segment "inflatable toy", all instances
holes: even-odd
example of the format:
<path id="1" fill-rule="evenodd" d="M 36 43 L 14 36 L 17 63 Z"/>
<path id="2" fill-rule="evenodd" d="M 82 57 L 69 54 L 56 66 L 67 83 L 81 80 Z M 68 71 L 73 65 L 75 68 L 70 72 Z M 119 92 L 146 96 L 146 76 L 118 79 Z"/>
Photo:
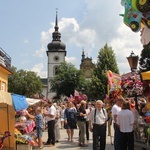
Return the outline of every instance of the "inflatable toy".
<path id="1" fill-rule="evenodd" d="M 130 27 L 133 32 L 136 32 L 140 31 L 141 27 L 142 24 L 146 25 L 149 29 L 150 27 L 150 0 L 121 0 L 121 4 L 125 9 L 124 14 L 120 14 L 120 16 L 123 16 L 123 20 L 125 24 L 129 27 Z"/>

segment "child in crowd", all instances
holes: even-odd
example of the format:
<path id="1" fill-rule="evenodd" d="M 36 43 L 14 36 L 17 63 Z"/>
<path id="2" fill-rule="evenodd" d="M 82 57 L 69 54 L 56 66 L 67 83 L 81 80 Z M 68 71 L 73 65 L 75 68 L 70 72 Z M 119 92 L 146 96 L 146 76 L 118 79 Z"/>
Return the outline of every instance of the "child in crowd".
<path id="1" fill-rule="evenodd" d="M 37 136 L 38 140 L 39 148 L 42 149 L 43 147 L 43 143 L 42 139 L 43 129 L 44 125 L 43 124 L 43 118 L 42 111 L 41 107 L 37 107 L 36 112 L 36 116 L 34 116 L 30 114 L 27 112 L 26 113 L 29 118 L 34 119 L 35 119 L 36 125 Z"/>
<path id="2" fill-rule="evenodd" d="M 64 115 L 65 109 L 65 105 L 61 105 L 60 114 L 61 127 L 61 130 L 64 126 Z"/>

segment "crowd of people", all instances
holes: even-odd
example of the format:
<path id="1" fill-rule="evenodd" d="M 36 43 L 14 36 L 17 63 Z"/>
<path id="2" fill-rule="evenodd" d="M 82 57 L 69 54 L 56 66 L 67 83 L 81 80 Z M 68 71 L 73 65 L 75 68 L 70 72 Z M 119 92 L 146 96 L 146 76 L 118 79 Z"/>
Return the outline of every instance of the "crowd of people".
<path id="1" fill-rule="evenodd" d="M 55 103 L 51 100 L 47 100 L 47 105 L 44 107 L 37 107 L 35 116 L 31 115 L 27 112 L 27 116 L 33 119 L 35 119 L 36 123 L 37 136 L 39 144 L 39 148 L 42 149 L 44 145 L 54 146 L 60 139 L 60 129 L 65 129 L 66 131 L 67 141 L 74 142 L 74 129 L 79 129 L 78 146 L 83 147 L 87 147 L 89 142 L 89 132 L 91 132 L 92 136 L 91 138 L 93 142 L 93 150 L 104 150 L 106 149 L 107 121 L 112 122 L 114 129 L 114 150 L 134 150 L 134 125 L 137 121 L 139 113 L 135 108 L 135 103 L 134 99 L 126 99 L 122 97 L 119 97 L 115 99 L 114 103 L 109 110 L 107 109 L 108 105 L 105 101 L 99 100 L 94 101 L 93 103 L 83 100 L 79 103 L 74 103 L 69 101 L 65 101 L 60 103 Z M 47 129 L 47 141 L 44 143 L 42 140 L 43 129 Z M 145 104 L 145 106 L 142 110 L 144 113 L 144 110 L 149 108 L 149 104 Z"/>

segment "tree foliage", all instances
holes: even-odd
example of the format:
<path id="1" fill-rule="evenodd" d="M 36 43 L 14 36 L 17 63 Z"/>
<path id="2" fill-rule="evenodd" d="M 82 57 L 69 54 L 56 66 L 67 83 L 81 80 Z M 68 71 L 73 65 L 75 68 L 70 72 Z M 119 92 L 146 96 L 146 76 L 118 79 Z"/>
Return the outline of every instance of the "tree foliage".
<path id="1" fill-rule="evenodd" d="M 104 99 L 107 93 L 107 77 L 106 72 L 107 70 L 111 70 L 112 72 L 119 73 L 119 69 L 118 69 L 116 60 L 114 52 L 111 47 L 109 47 L 106 43 L 104 47 L 105 48 L 101 48 L 98 55 L 98 58 L 95 69 L 93 71 L 93 76 L 90 83 L 89 88 L 89 92 L 87 92 L 91 95 L 87 95 L 93 99 L 100 99 L 98 98 Z"/>
<path id="2" fill-rule="evenodd" d="M 112 72 L 119 73 L 119 70 L 117 64 L 115 55 L 113 49 L 112 51 L 112 47 L 108 47 L 108 46 L 106 43 L 103 49 L 102 47 L 99 52 L 98 57 L 97 67 L 99 66 L 100 69 L 105 71 L 107 70 L 111 70 Z"/>
<path id="3" fill-rule="evenodd" d="M 21 95 L 25 95 L 27 97 L 33 97 L 33 95 L 37 93 L 41 94 L 42 90 L 42 83 L 40 77 L 34 72 L 30 71 L 26 71 L 22 69 L 17 71 L 17 68 L 13 67 L 12 66 L 11 70 L 13 73 L 13 74 L 9 76 L 8 81 L 8 91 L 11 93 L 19 94 Z"/>
<path id="4" fill-rule="evenodd" d="M 141 52 L 141 57 L 139 62 L 140 66 L 140 70 L 141 72 L 150 71 L 150 41 L 148 44 L 143 46 L 143 50 Z"/>
<path id="5" fill-rule="evenodd" d="M 57 75 L 52 79 L 50 79 L 51 87 L 51 91 L 56 92 L 57 96 L 66 95 L 66 96 L 70 96 L 70 94 L 74 95 L 74 90 L 76 89 L 78 90 L 82 88 L 83 87 L 85 87 L 85 79 L 83 75 L 82 71 L 76 69 L 74 65 L 70 63 L 64 62 L 65 63 L 60 63 L 62 64 L 58 66 Z"/>

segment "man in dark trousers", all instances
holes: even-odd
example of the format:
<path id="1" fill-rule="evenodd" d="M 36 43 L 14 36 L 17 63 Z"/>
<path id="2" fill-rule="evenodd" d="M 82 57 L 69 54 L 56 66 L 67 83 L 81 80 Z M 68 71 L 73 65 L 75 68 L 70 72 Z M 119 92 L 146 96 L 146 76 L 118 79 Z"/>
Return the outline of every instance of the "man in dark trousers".
<path id="1" fill-rule="evenodd" d="M 93 150 L 105 150 L 106 144 L 106 123 L 108 118 L 107 113 L 107 112 L 103 107 L 103 102 L 101 100 L 97 100 L 95 104 L 95 109 L 92 110 L 89 116 L 89 123 L 90 131 L 93 132 Z"/>
<path id="2" fill-rule="evenodd" d="M 54 133 L 55 124 L 56 110 L 56 109 L 53 105 L 53 104 L 52 100 L 49 100 L 48 102 L 49 108 L 47 112 L 48 113 L 43 114 L 47 117 L 46 118 L 48 125 L 48 138 L 46 143 L 44 144 L 46 145 L 55 146 L 55 131 Z"/>
<path id="3" fill-rule="evenodd" d="M 122 103 L 124 99 L 122 97 L 118 97 L 116 100 L 116 102 L 113 106 L 111 110 L 113 119 L 114 131 L 114 150 L 121 150 L 120 147 L 120 130 L 118 125 L 117 124 L 117 116 L 118 114 L 121 110 Z"/>

